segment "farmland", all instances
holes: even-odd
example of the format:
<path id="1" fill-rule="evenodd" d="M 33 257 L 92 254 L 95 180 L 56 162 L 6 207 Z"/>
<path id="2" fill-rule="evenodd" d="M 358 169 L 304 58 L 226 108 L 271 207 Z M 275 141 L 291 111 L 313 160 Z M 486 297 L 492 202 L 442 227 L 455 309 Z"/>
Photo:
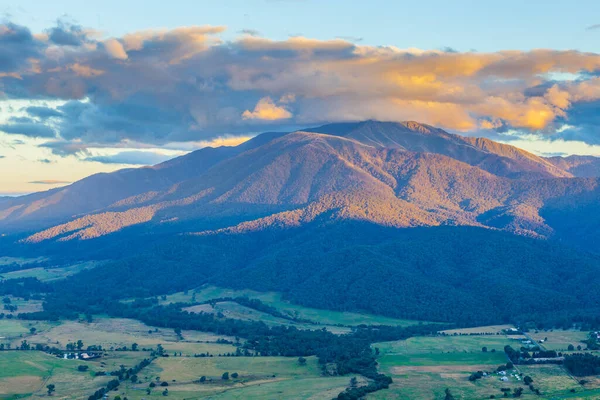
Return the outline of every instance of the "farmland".
<path id="1" fill-rule="evenodd" d="M 0 320 L 0 343 L 12 350 L 0 352 L 0 398 L 47 398 L 47 385 L 55 385 L 57 398 L 85 398 L 106 385 L 113 377 L 102 374 L 136 366 L 146 358 L 152 362 L 136 375 L 135 380 L 122 379 L 118 388 L 109 398 L 117 395 L 133 400 L 167 396 L 174 399 L 208 398 L 213 399 L 332 399 L 351 385 L 358 387 L 369 384 L 369 380 L 359 375 L 336 376 L 323 367 L 313 355 L 300 362 L 298 357 L 260 356 L 251 351 L 240 356 L 240 348 L 247 338 L 193 330 L 178 330 L 148 325 L 134 319 L 94 315 L 91 319 L 48 321 L 20 321 L 15 312 L 13 317 Z M 547 350 L 565 350 L 570 344 L 586 346 L 583 341 L 589 333 L 575 330 L 528 331 L 526 335 L 507 334 L 513 325 L 495 325 L 442 331 L 436 335 L 416 336 L 401 340 L 372 343 L 371 348 L 376 357 L 378 371 L 394 379 L 389 388 L 368 395 L 366 399 L 443 399 L 448 388 L 455 399 L 501 398 L 504 391 L 524 390 L 520 397 L 526 399 L 595 399 L 600 394 L 600 379 L 590 376 L 584 385 L 568 374 L 561 365 L 512 365 L 502 376 L 496 369 L 509 361 L 504 351 L 505 346 L 519 347 L 529 339 Z M 326 329 L 337 335 L 347 335 L 360 323 L 408 326 L 417 322 L 364 314 L 319 310 L 288 303 L 280 294 L 205 288 L 158 297 L 160 305 L 182 304 L 182 309 L 194 313 L 212 314 L 223 320 L 230 319 L 314 330 Z M 83 350 L 88 346 L 102 346 L 102 358 L 86 361 L 61 359 L 40 351 L 16 350 L 25 342 L 32 346 L 39 345 L 65 349 L 81 340 Z M 41 301 L 10 297 L 10 303 L 26 310 Z M 258 300 L 271 308 L 252 307 L 234 298 L 241 297 Z M 528 375 L 541 394 L 536 394 L 522 381 Z M 474 382 L 468 378 L 478 370 L 486 373 Z M 87 370 L 79 371 L 78 366 L 86 366 Z M 226 372 L 230 379 L 222 379 Z M 164 353 L 155 353 L 160 347 Z"/>

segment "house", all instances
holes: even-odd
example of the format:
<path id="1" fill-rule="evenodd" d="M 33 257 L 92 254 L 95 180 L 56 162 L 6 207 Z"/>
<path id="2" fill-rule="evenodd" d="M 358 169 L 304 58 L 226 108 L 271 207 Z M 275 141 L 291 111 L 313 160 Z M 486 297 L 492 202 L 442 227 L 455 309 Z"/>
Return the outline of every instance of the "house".
<path id="1" fill-rule="evenodd" d="M 501 375 L 506 375 L 506 371 L 499 371 L 498 374 Z"/>
<path id="2" fill-rule="evenodd" d="M 504 376 L 500 378 L 500 381 L 507 382 L 509 380 L 508 377 Z"/>

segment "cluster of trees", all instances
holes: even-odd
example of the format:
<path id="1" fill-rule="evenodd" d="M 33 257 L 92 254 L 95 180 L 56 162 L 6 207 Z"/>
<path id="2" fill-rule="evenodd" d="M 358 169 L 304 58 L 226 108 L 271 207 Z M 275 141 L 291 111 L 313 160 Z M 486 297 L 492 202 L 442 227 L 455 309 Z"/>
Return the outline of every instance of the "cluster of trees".
<path id="1" fill-rule="evenodd" d="M 138 374 L 141 370 L 149 365 L 152 361 L 152 359 L 143 359 L 140 363 L 133 367 L 128 369 L 123 366 L 118 370 L 110 372 L 110 376 L 115 376 L 116 378 L 108 382 L 107 386 L 102 388 L 98 390 L 93 394 L 88 397 L 88 400 L 98 400 L 103 398 L 105 394 L 119 387 L 120 383 L 125 380 L 131 380 L 131 382 L 136 383 L 138 380 Z M 105 375 L 104 371 L 102 374 L 96 373 L 96 376 Z"/>
<path id="2" fill-rule="evenodd" d="M 553 350 L 541 350 L 538 346 L 529 350 L 523 346 L 520 350 L 516 350 L 507 344 L 504 349 L 504 350 L 511 362 L 515 364 L 551 363 L 562 363 L 561 356 L 562 358 L 562 353 L 558 353 Z M 528 351 L 532 349 L 532 354 Z"/>
<path id="3" fill-rule="evenodd" d="M 596 375 L 600 374 L 600 358 L 592 354 L 588 353 L 578 353 L 565 356 L 564 365 L 567 370 L 574 376 L 587 376 Z"/>

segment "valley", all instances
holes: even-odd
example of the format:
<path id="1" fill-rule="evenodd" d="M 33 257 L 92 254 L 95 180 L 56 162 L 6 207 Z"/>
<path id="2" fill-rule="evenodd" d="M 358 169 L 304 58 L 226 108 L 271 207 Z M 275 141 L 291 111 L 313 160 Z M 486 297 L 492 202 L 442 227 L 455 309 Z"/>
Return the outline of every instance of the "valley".
<path id="1" fill-rule="evenodd" d="M 134 375 L 122 380 L 111 396 L 132 399 L 163 397 L 178 399 L 278 399 L 285 398 L 312 399 L 335 398 L 348 388 L 366 385 L 370 380 L 352 373 L 342 376 L 330 375 L 316 357 L 300 357 L 262 356 L 244 349 L 245 338 L 198 331 L 155 327 L 130 319 L 94 315 L 91 320 L 31 321 L 5 317 L 0 320 L 1 343 L 0 360 L 0 397 L 9 399 L 26 398 L 48 398 L 47 385 L 55 385 L 53 396 L 63 398 L 86 398 L 109 383 L 113 378 L 105 374 L 114 370 L 133 368 L 146 358 L 152 362 Z M 600 355 L 597 350 L 587 350 L 588 332 L 580 330 L 533 330 L 521 335 L 511 324 L 436 331 L 428 335 L 393 341 L 374 342 L 370 346 L 376 357 L 378 371 L 391 377 L 393 381 L 388 389 L 369 394 L 366 399 L 398 399 L 444 398 L 446 388 L 457 399 L 503 398 L 502 389 L 510 390 L 511 397 L 515 390 L 523 389 L 522 399 L 592 399 L 600 393 L 600 380 L 590 379 L 583 385 L 562 366 L 551 364 L 513 366 L 503 375 L 496 370 L 510 361 L 504 351 L 505 346 L 517 347 L 531 338 L 542 348 L 569 353 L 569 346 L 583 348 L 585 353 Z M 242 298 L 258 300 L 276 312 L 305 321 L 295 326 L 299 329 L 326 329 L 337 335 L 348 335 L 355 324 L 410 326 L 424 323 L 417 321 L 398 320 L 374 315 L 311 309 L 282 300 L 281 294 L 241 290 L 233 290 L 209 286 L 161 297 L 159 304 L 175 304 L 186 309 L 212 304 L 210 313 L 219 312 L 223 319 L 260 320 L 272 326 L 286 325 L 291 322 L 248 307 L 230 307 L 236 302 L 220 300 Z M 42 350 L 35 350 L 36 345 L 57 347 L 68 353 L 69 344 L 80 341 L 82 352 L 89 348 L 101 348 L 101 357 L 88 361 L 58 358 Z M 541 394 L 535 394 L 522 380 L 529 376 Z M 475 382 L 468 378 L 477 371 L 485 371 L 486 375 Z M 32 347 L 24 350 L 23 342 Z M 229 379 L 223 379 L 223 373 L 228 373 Z"/>

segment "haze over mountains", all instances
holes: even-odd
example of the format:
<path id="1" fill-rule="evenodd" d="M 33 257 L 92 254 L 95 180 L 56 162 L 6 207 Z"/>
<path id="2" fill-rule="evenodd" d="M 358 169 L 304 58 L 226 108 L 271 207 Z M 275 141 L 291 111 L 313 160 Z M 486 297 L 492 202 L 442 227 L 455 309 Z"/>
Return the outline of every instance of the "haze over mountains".
<path id="1" fill-rule="evenodd" d="M 262 229 L 300 226 L 315 221 L 326 223 L 345 220 L 364 221 L 391 227 L 462 225 L 503 230 L 525 236 L 565 240 L 588 247 L 598 243 L 600 191 L 599 185 L 600 161 L 595 157 L 542 158 L 512 146 L 501 144 L 488 139 L 464 137 L 416 122 L 394 123 L 366 121 L 358 123 L 332 124 L 291 133 L 266 133 L 236 147 L 205 148 L 152 167 L 125 170 L 91 176 L 66 187 L 21 197 L 0 199 L 0 232 L 25 235 L 27 242 L 88 239 L 106 235 L 134 225 L 150 232 L 157 228 L 205 235 L 207 230 L 190 230 L 190 221 L 206 222 L 217 231 L 243 233 Z"/>

